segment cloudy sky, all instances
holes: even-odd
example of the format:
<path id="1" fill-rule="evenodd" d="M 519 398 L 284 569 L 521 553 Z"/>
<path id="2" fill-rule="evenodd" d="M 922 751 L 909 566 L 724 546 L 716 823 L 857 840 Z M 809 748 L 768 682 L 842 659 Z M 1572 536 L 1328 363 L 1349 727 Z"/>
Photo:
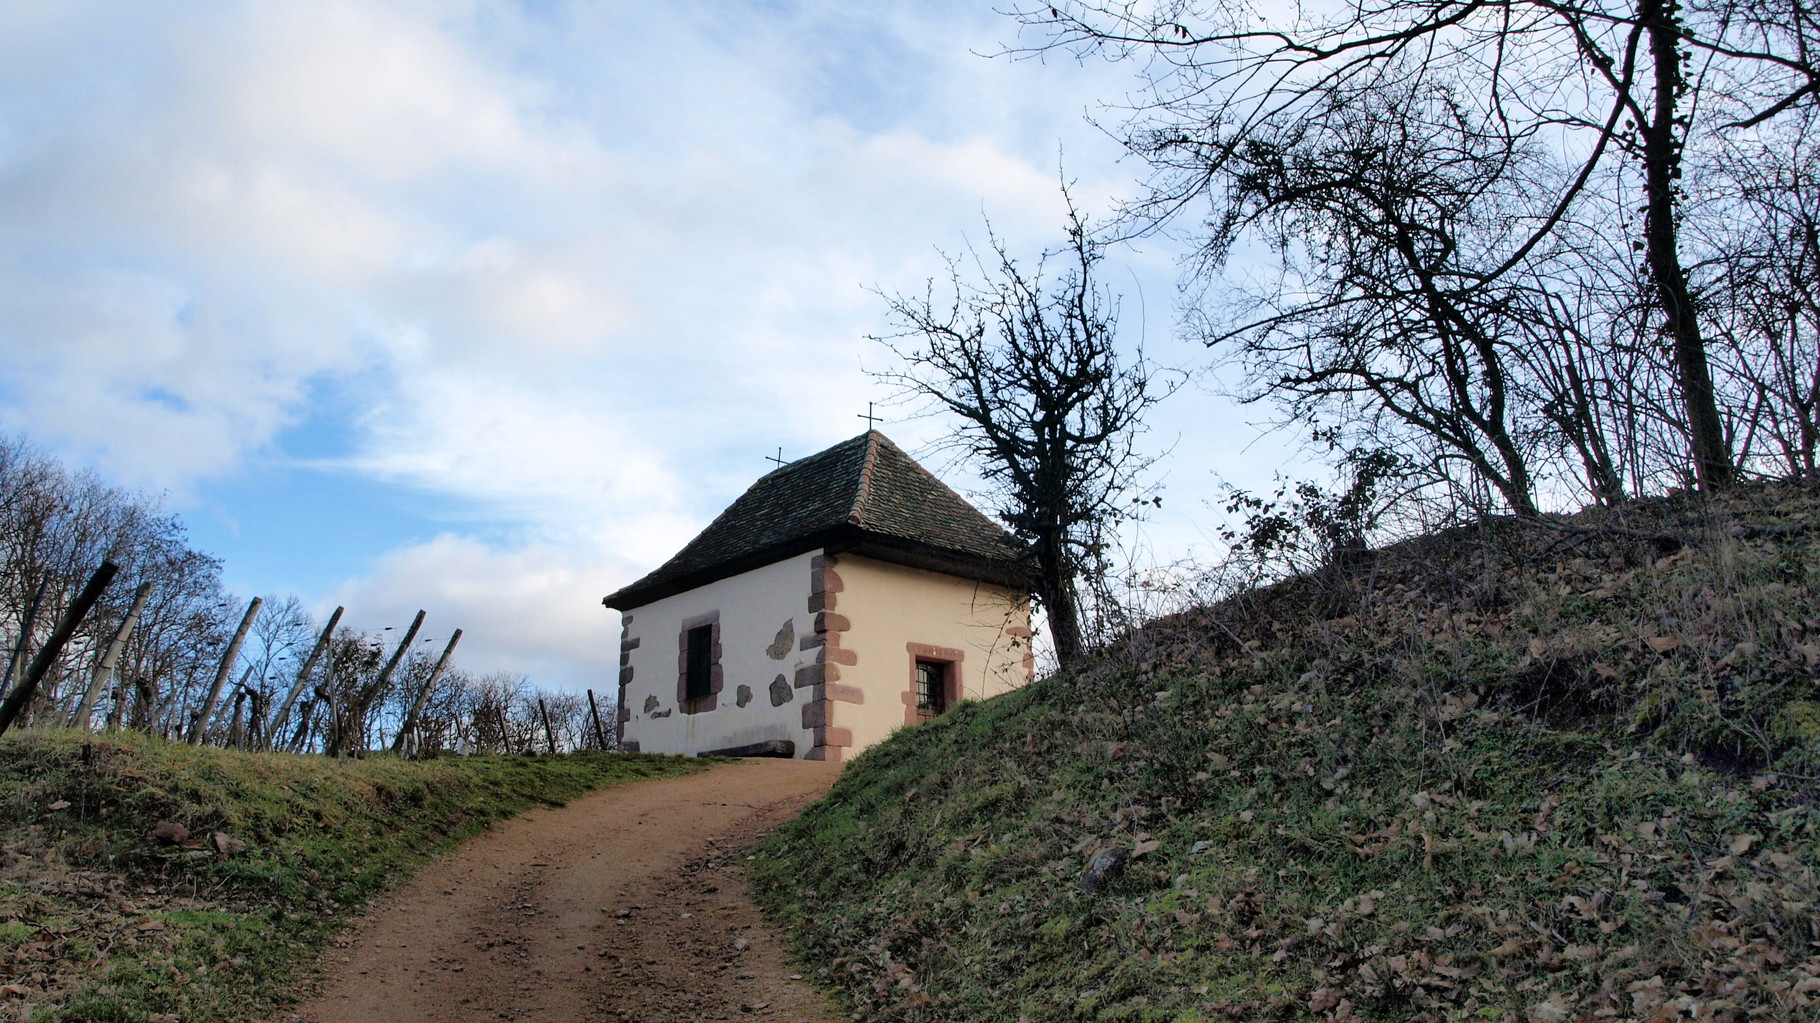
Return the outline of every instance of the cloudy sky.
<path id="1" fill-rule="evenodd" d="M 1089 211 L 1130 193 L 1141 170 L 1086 119 L 1130 86 L 1130 68 L 987 58 L 1016 32 L 988 0 L 560 2 L 556 0 L 314 0 L 310 2 L 7 0 L 0 20 L 0 427 L 123 485 L 161 492 L 240 593 L 297 593 L 320 613 L 344 603 L 355 626 L 401 625 L 422 606 L 431 637 L 466 628 L 460 661 L 472 670 L 517 670 L 548 686 L 609 688 L 618 621 L 598 600 L 663 561 L 783 453 L 798 458 L 860 432 L 867 402 L 891 397 L 867 372 L 890 364 L 868 335 L 889 327 L 877 289 L 912 290 L 981 233 L 983 213 L 1016 250 L 1032 253 L 1059 240 L 1058 153 Z M 1257 416 L 1190 387 L 1157 414 L 1152 447 L 1167 448 L 1165 506 L 1147 529 L 1158 559 L 1179 557 L 1215 527 L 1213 473 L 1258 486 L 1281 456 L 1244 424 Z M 1124 327 L 1163 362 L 1198 368 L 1206 355 L 1175 339 L 1174 252 L 1154 240 L 1117 253 L 1107 279 L 1124 293 Z M 916 454 L 941 438 L 945 424 L 887 407 L 882 429 Z"/>

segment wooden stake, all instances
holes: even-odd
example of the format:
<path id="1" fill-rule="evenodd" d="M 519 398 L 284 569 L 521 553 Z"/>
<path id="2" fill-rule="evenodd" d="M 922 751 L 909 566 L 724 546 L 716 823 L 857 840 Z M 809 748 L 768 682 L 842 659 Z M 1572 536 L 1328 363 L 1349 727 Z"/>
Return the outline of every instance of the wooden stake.
<path id="1" fill-rule="evenodd" d="M 191 728 L 186 741 L 191 745 L 200 744 L 218 705 L 221 694 L 241 646 L 263 602 L 261 597 L 254 597 L 250 603 L 241 623 L 223 655 L 214 681 L 202 708 Z"/>
<path id="2" fill-rule="evenodd" d="M 554 755 L 557 751 L 557 747 L 544 698 L 540 696 L 538 700 L 538 704 L 545 729 L 549 752 Z"/>
<path id="3" fill-rule="evenodd" d="M 333 633 L 345 610 L 344 606 L 337 606 L 299 671 L 282 704 L 275 713 L 266 731 L 275 740 L 283 728 L 296 702 L 307 683 L 313 669 L 331 641 Z"/>
<path id="4" fill-rule="evenodd" d="M 506 755 L 515 755 L 507 720 L 503 705 L 494 707 L 500 728 L 502 746 Z"/>
<path id="5" fill-rule="evenodd" d="M 426 612 L 420 608 L 400 643 L 379 676 L 375 683 L 375 690 L 383 692 L 391 677 L 407 652 L 426 618 Z"/>
<path id="6" fill-rule="evenodd" d="M 367 715 L 374 700 L 384 693 L 392 676 L 408 651 L 426 617 L 426 612 L 420 608 L 391 657 L 376 679 L 367 687 L 358 693 L 352 712 L 359 715 L 361 720 L 354 723 L 359 727 L 363 753 L 366 742 Z"/>
<path id="7" fill-rule="evenodd" d="M 9 728 L 29 701 L 68 641 L 119 571 L 118 565 L 105 560 L 92 574 L 85 587 L 68 609 L 51 636 L 33 661 L 22 683 L 15 688 L 0 705 L 0 736 Z"/>
<path id="8" fill-rule="evenodd" d="M 599 715 L 593 689 L 587 689 L 587 695 L 597 748 L 604 751 L 608 748 L 606 742 Z"/>
<path id="9" fill-rule="evenodd" d="M 418 719 L 427 700 L 434 686 L 446 670 L 453 652 L 462 635 L 462 630 L 458 628 L 452 634 L 438 662 L 412 702 L 398 736 L 392 747 L 394 752 L 401 751 L 408 735 L 417 727 Z"/>
<path id="10" fill-rule="evenodd" d="M 369 716 L 373 704 L 385 691 L 391 678 L 412 644 L 426 616 L 426 612 L 420 608 L 387 664 L 373 681 L 356 692 L 343 710 L 347 721 L 342 733 L 358 738 L 358 755 L 364 755 L 370 744 L 368 740 L 371 728 Z M 384 745 L 383 729 L 380 745 Z M 337 752 L 348 752 L 344 748 Z"/>
<path id="11" fill-rule="evenodd" d="M 93 674 L 81 701 L 69 719 L 69 726 L 85 730 L 89 727 L 94 706 L 114 671 L 119 656 L 134 629 L 148 599 L 153 585 L 149 580 L 141 583 L 135 592 L 134 601 Z"/>

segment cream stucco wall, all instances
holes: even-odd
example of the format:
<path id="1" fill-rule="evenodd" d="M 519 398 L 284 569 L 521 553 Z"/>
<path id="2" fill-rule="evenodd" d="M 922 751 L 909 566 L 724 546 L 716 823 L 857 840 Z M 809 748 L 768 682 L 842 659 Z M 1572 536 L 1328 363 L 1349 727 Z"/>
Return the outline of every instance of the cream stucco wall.
<path id="1" fill-rule="evenodd" d="M 958 651 L 959 698 L 983 699 L 1026 684 L 1031 674 L 1028 601 L 1018 593 L 998 587 L 845 553 L 831 560 L 842 584 L 835 607 L 848 626 L 838 643 L 854 663 L 840 668 L 840 681 L 864 690 L 863 703 L 831 702 L 831 723 L 851 732 L 852 752 L 872 745 L 915 718 L 910 705 L 915 658 L 912 646 Z"/>
<path id="2" fill-rule="evenodd" d="M 815 660 L 815 652 L 801 649 L 800 637 L 811 633 L 814 616 L 806 611 L 812 554 L 803 554 L 631 610 L 622 632 L 623 662 L 633 670 L 623 692 L 622 739 L 645 752 L 693 754 L 774 739 L 792 740 L 800 758 L 812 747 L 812 734 L 803 724 L 802 705 L 812 694 L 794 684 L 798 668 Z M 678 705 L 679 643 L 686 620 L 718 612 L 722 684 L 714 710 L 686 714 Z M 781 676 L 784 684 L 775 691 L 785 701 L 774 705 L 774 685 Z M 741 685 L 749 695 L 745 706 L 739 706 Z"/>

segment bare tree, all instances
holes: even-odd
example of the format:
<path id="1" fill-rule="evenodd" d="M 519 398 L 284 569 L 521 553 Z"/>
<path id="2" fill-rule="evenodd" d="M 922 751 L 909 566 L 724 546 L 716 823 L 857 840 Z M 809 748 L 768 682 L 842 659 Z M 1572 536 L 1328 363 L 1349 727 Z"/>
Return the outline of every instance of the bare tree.
<path id="1" fill-rule="evenodd" d="M 112 677 L 119 679 L 107 718 L 110 727 L 125 723 L 129 704 L 135 726 L 158 729 L 164 711 L 185 702 L 213 662 L 229 628 L 217 560 L 190 549 L 177 518 L 162 514 L 155 499 L 104 485 L 90 472 L 72 472 L 19 437 L 0 437 L 0 632 L 21 668 L 71 601 L 89 566 L 102 559 L 119 563 L 122 575 L 48 671 L 30 713 L 63 721 L 79 710 L 113 637 L 139 592 L 150 584 L 139 621 L 117 654 Z"/>
<path id="2" fill-rule="evenodd" d="M 1260 159 L 1299 133 L 1304 149 L 1343 152 L 1348 122 L 1330 119 L 1339 100 L 1396 96 L 1381 111 L 1403 126 L 1457 125 L 1456 141 L 1407 153 L 1411 174 L 1451 165 L 1468 150 L 1485 176 L 1459 199 L 1478 251 L 1470 259 L 1433 263 L 1435 294 L 1488 308 L 1537 281 L 1632 271 L 1630 302 L 1609 308 L 1609 316 L 1629 315 L 1665 356 L 1688 458 L 1702 487 L 1722 488 L 1737 469 L 1710 362 L 1712 291 L 1702 291 L 1694 273 L 1706 256 L 1688 253 L 1690 221 L 1728 216 L 1734 195 L 1690 182 L 1716 147 L 1752 139 L 1812 110 L 1820 97 L 1820 15 L 1804 0 L 1353 0 L 1334 6 L 1261 9 L 1239 0 L 1164 0 L 1154 3 L 1053 0 L 1014 12 L 1039 37 L 1032 49 L 1064 48 L 1141 61 L 1150 96 L 1124 128 L 1125 142 L 1156 169 L 1145 196 L 1130 208 L 1132 229 L 1173 221 L 1205 202 L 1212 205 L 1200 268 L 1220 265 L 1254 222 L 1243 211 L 1267 184 L 1270 201 L 1297 201 L 1315 189 L 1347 185 L 1343 164 L 1325 179 L 1300 181 Z M 1319 235 L 1294 242 L 1305 251 L 1327 242 Z M 1323 295 L 1334 303 L 1357 297 L 1340 289 Z M 1620 336 L 1620 331 L 1586 330 L 1583 337 Z M 1580 229 L 1575 244 L 1555 244 Z"/>
<path id="3" fill-rule="evenodd" d="M 86 727 L 107 700 L 106 728 L 132 727 L 156 734 L 245 747 L 359 753 L 371 748 L 371 731 L 398 727 L 420 696 L 430 708 L 452 704 L 450 685 L 431 685 L 437 662 L 412 644 L 424 618 L 422 611 L 393 648 L 379 636 L 336 628 L 343 611 L 335 610 L 318 646 L 315 625 L 296 597 L 255 600 L 256 613 L 222 587 L 220 561 L 190 548 L 178 518 L 161 513 L 157 500 L 105 485 L 92 473 L 71 471 L 21 438 L 0 435 L 0 656 L 13 665 L 0 678 L 0 697 L 10 676 L 24 677 L 27 664 L 38 670 L 38 684 L 13 712 L 21 723 L 52 721 Z M 50 654 L 48 644 L 96 562 L 118 563 L 119 579 Z M 550 701 L 559 741 L 575 742 L 573 701 Z M 432 745 L 441 743 L 456 715 L 441 712 Z M 441 664 L 451 670 L 452 638 Z"/>
<path id="4" fill-rule="evenodd" d="M 1707 246 L 1718 254 L 1711 269 L 1717 279 L 1713 290 L 1731 298 L 1713 310 L 1720 347 L 1720 376 L 1729 381 L 1739 410 L 1738 443 L 1742 452 L 1760 448 L 1789 475 L 1813 477 L 1820 469 L 1820 243 L 1820 111 L 1808 111 L 1776 133 L 1732 148 L 1709 173 L 1726 178 L 1738 195 L 1741 215 L 1717 225 L 1723 236 Z"/>
<path id="5" fill-rule="evenodd" d="M 1094 277 L 1104 251 L 1068 198 L 1067 243 L 1026 272 L 989 228 L 988 254 L 974 254 L 970 271 L 960 260 L 949 258 L 951 295 L 938 302 L 933 281 L 921 295 L 885 295 L 899 333 L 875 338 L 896 353 L 905 368 L 877 374 L 907 395 L 958 421 L 957 443 L 1000 497 L 999 517 L 1033 550 L 1037 597 L 1044 608 L 1059 663 L 1067 665 L 1087 648 L 1078 580 L 1086 570 L 1103 567 L 1115 527 L 1143 494 L 1136 482 L 1149 461 L 1134 445 L 1145 412 L 1172 390 L 1140 351 L 1126 360 L 1117 349 L 1117 303 Z"/>
<path id="6" fill-rule="evenodd" d="M 1406 110 L 1420 100 L 1409 91 L 1382 86 L 1370 90 L 1336 91 L 1311 116 L 1267 137 L 1256 137 L 1232 158 L 1227 232 L 1243 225 L 1264 235 L 1282 257 L 1276 281 L 1246 305 L 1262 313 L 1235 331 L 1213 332 L 1209 344 L 1240 343 L 1239 363 L 1250 373 L 1244 400 L 1276 399 L 1292 420 L 1366 446 L 1381 446 L 1392 435 L 1414 434 L 1410 450 L 1429 449 L 1428 464 L 1448 480 L 1448 463 L 1462 463 L 1518 514 L 1534 514 L 1534 439 L 1521 413 L 1523 349 L 1532 344 L 1549 308 L 1533 284 L 1512 279 L 1494 286 L 1459 287 L 1460 280 L 1480 277 L 1500 255 L 1485 245 L 1487 216 L 1503 212 L 1483 200 L 1498 178 L 1528 159 L 1511 140 L 1480 136 L 1462 121 L 1453 102 L 1435 102 L 1438 119 L 1418 122 Z"/>

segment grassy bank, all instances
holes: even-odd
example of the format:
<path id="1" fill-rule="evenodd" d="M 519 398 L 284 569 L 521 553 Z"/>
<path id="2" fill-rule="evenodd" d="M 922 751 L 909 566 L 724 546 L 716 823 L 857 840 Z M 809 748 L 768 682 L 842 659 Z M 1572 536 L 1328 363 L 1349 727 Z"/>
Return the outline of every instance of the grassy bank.
<path id="1" fill-rule="evenodd" d="M 1154 624 L 1109 655 L 1068 674 L 903 732 L 855 760 L 827 797 L 772 840 L 755 865 L 756 890 L 804 955 L 869 1020 L 1447 1020 L 1530 1021 L 1820 1019 L 1820 815 L 1820 494 L 1795 489 L 1756 492 L 1728 505 L 1658 504 L 1541 525 L 1506 522 L 1400 545 L 1347 572 L 1300 579 Z M 1109 848 L 1127 857 L 1102 889 L 1083 890 L 1088 863 Z"/>
<path id="2" fill-rule="evenodd" d="M 594 788 L 626 780 L 686 773 L 698 765 L 675 757 L 587 755 L 520 758 L 448 758 L 418 763 L 387 757 L 353 760 L 201 749 L 126 733 L 92 740 L 72 732 L 25 732 L 0 739 L 0 1014 L 0 1020 L 193 1021 L 259 1019 L 295 993 L 295 975 L 350 912 L 423 861 L 497 821 L 538 805 L 559 805 Z M 160 822 L 182 824 L 189 838 L 171 845 L 151 837 Z"/>

